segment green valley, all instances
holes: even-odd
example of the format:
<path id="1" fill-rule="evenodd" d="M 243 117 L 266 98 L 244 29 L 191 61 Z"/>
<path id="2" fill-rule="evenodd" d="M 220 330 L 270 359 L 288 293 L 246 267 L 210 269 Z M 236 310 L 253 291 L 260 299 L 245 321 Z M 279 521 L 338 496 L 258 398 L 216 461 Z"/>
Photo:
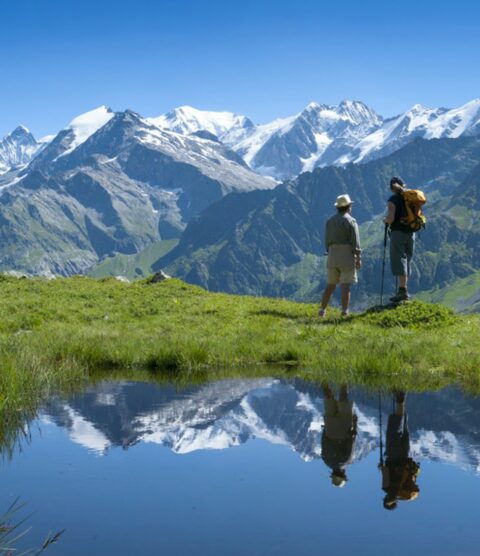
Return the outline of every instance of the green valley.
<path id="1" fill-rule="evenodd" d="M 172 239 L 155 242 L 150 245 L 139 253 L 130 255 L 120 254 L 106 258 L 91 269 L 87 274 L 93 278 L 102 278 L 110 276 L 122 276 L 130 280 L 134 280 L 147 277 L 152 274 L 152 265 L 161 257 L 165 255 L 178 244 L 178 240 Z"/>

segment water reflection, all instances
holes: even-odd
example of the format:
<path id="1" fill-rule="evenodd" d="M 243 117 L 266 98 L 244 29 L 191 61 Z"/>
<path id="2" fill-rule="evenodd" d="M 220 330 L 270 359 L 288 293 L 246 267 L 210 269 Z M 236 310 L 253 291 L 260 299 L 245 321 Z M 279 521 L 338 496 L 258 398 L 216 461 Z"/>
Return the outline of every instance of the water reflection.
<path id="1" fill-rule="evenodd" d="M 342 385 L 312 383 L 297 379 L 260 378 L 222 381 L 179 388 L 175 385 L 125 381 L 100 382 L 73 397 L 51 399 L 31 428 L 31 442 L 3 464 L 0 475 L 0 510 L 20 494 L 33 510 L 33 544 L 48 530 L 67 529 L 58 546 L 52 546 L 51 555 L 81 556 L 147 554 L 284 555 L 360 553 L 365 554 L 396 554 L 477 554 L 480 541 L 477 514 L 480 461 L 480 399 L 468 398 L 454 388 L 432 393 L 371 392 Z M 418 551 L 412 552 L 412 538 Z"/>
<path id="2" fill-rule="evenodd" d="M 325 463 L 332 471 L 330 476 L 333 485 L 342 488 L 348 480 L 345 467 L 353 461 L 354 445 L 357 432 L 357 416 L 353 410 L 353 402 L 348 399 L 348 387 L 344 384 L 340 386 L 339 391 L 338 400 L 335 399 L 335 395 L 329 384 L 324 384 L 322 389 L 324 394 L 324 424 L 322 436 L 322 458 Z"/>
<path id="3" fill-rule="evenodd" d="M 383 436 L 380 428 L 380 462 L 379 467 L 382 474 L 382 488 L 386 494 L 383 501 L 384 508 L 388 510 L 396 510 L 398 501 L 410 501 L 416 499 L 419 493 L 419 488 L 416 482 L 420 469 L 420 465 L 410 457 L 410 436 L 408 426 L 408 417 L 406 411 L 406 392 L 394 392 L 394 409 L 388 418 L 386 438 L 385 462 L 382 447 Z M 381 423 L 381 412 L 379 418 Z"/>
<path id="4" fill-rule="evenodd" d="M 383 406 L 379 414 L 378 394 L 356 389 L 349 391 L 347 386 L 320 385 L 297 379 L 262 378 L 254 380 L 226 380 L 178 389 L 172 384 L 159 386 L 146 383 L 126 382 L 104 382 L 86 389 L 83 393 L 66 400 L 58 398 L 50 401 L 42 414 L 43 422 L 52 422 L 67 430 L 71 440 L 100 455 L 106 455 L 115 447 L 130 448 L 139 442 L 163 445 L 180 454 L 201 450 L 219 450 L 241 445 L 252 439 L 261 439 L 288 446 L 306 461 L 321 458 L 331 471 L 332 484 L 343 487 L 348 480 L 347 468 L 377 449 L 386 449 L 381 458 L 382 477 L 392 485 L 397 482 L 400 468 L 408 461 L 423 459 L 447 462 L 480 471 L 480 402 L 478 398 L 466 398 L 459 390 L 452 388 L 435 393 L 409 394 L 409 418 L 406 411 L 405 393 L 382 394 Z M 381 438 L 382 413 L 386 427 Z M 408 420 L 414 430 L 409 433 Z"/>

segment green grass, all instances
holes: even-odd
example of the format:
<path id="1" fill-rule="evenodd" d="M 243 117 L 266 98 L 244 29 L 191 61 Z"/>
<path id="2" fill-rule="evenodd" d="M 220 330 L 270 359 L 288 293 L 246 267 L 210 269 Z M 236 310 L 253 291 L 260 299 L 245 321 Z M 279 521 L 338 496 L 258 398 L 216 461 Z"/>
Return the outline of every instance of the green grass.
<path id="1" fill-rule="evenodd" d="M 141 280 L 128 285 L 113 279 L 94 280 L 83 276 L 49 281 L 40 279 L 19 279 L 0 277 L 0 428 L 0 444 L 9 445 L 8 433 L 34 414 L 40 400 L 55 390 L 67 391 L 76 388 L 98 371 L 167 373 L 169 380 L 208 379 L 247 372 L 258 375 L 284 372 L 297 374 L 313 380 L 340 380 L 363 385 L 399 384 L 409 389 L 434 388 L 455 382 L 467 389 L 477 391 L 480 384 L 480 316 L 469 315 L 456 316 L 444 307 L 417 302 L 379 313 L 364 313 L 340 320 L 338 310 L 332 309 L 324 321 L 317 318 L 317 305 L 297 303 L 280 299 L 248 297 L 211 293 L 174 279 L 153 285 Z"/>
<path id="2" fill-rule="evenodd" d="M 446 286 L 425 292 L 420 293 L 418 297 L 423 300 L 435 303 L 441 303 L 455 310 L 465 312 L 480 312 L 480 271 L 477 271 L 464 278 L 460 278 L 451 283 Z"/>
<path id="3" fill-rule="evenodd" d="M 166 254 L 175 247 L 179 243 L 177 239 L 155 242 L 139 253 L 130 255 L 120 254 L 106 258 L 94 267 L 88 274 L 94 278 L 102 278 L 110 276 L 123 276 L 131 280 L 137 280 L 149 276 L 152 272 L 152 265 L 160 258 Z"/>

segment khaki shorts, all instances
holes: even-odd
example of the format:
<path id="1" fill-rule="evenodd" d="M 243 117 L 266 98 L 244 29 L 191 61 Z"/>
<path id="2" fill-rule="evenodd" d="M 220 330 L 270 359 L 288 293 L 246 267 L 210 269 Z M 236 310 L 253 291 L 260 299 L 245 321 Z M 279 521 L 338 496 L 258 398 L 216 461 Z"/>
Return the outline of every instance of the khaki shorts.
<path id="1" fill-rule="evenodd" d="M 349 401 L 338 401 L 331 399 L 324 399 L 324 417 L 325 435 L 332 440 L 338 440 L 346 438 L 350 434 L 353 429 L 353 402 Z"/>
<path id="2" fill-rule="evenodd" d="M 329 267 L 327 270 L 327 280 L 328 284 L 351 284 L 357 282 L 357 272 L 355 268 L 350 268 Z"/>

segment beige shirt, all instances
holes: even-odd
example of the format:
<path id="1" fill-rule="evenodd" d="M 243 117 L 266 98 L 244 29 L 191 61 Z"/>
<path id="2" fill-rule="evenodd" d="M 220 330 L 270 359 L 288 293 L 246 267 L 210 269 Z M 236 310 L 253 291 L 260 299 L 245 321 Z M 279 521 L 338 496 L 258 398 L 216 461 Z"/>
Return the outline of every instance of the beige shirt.
<path id="1" fill-rule="evenodd" d="M 355 219 L 348 213 L 337 213 L 334 215 L 327 220 L 325 228 L 325 244 L 327 251 L 330 251 L 330 245 L 344 244 L 349 245 L 356 254 L 361 253 L 359 230 Z"/>
<path id="2" fill-rule="evenodd" d="M 355 258 L 354 251 L 351 245 L 345 244 L 334 244 L 329 246 L 328 251 L 328 255 L 327 268 L 353 269 L 355 266 Z"/>

